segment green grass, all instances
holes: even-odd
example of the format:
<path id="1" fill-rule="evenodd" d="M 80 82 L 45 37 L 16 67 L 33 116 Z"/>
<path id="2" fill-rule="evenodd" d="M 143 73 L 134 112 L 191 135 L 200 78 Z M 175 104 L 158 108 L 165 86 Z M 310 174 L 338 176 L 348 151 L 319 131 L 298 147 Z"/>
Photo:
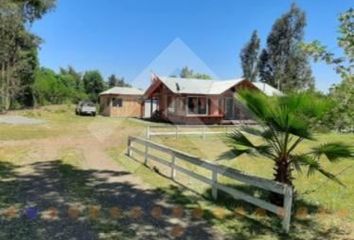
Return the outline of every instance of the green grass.
<path id="1" fill-rule="evenodd" d="M 99 116 L 94 117 L 86 116 L 78 116 L 74 114 L 75 106 L 71 105 L 60 105 L 56 106 L 51 106 L 39 108 L 40 109 L 17 111 L 10 114 L 20 115 L 32 118 L 34 118 L 46 121 L 44 124 L 32 125 L 20 125 L 0 124 L 0 140 L 21 140 L 40 139 L 64 136 L 68 136 L 75 135 L 76 137 L 83 136 L 90 134 L 90 129 L 109 128 L 113 129 L 117 127 L 123 128 L 121 127 L 140 128 L 143 132 L 143 124 L 127 118 L 111 118 Z"/>
<path id="2" fill-rule="evenodd" d="M 342 187 L 318 174 L 308 178 L 305 173 L 301 175 L 296 174 L 295 186 L 298 192 L 298 198 L 295 203 L 291 234 L 287 237 L 280 232 L 280 220 L 275 216 L 268 213 L 266 217 L 261 217 L 255 214 L 255 208 L 243 202 L 231 199 L 219 192 L 219 201 L 215 202 L 210 199 L 210 190 L 207 186 L 180 174 L 176 175 L 178 180 L 202 195 L 196 194 L 160 175 L 139 163 L 125 156 L 126 142 L 129 135 L 144 135 L 147 122 L 122 118 L 93 117 L 81 117 L 75 115 L 73 106 L 53 106 L 30 111 L 20 111 L 15 114 L 46 120 L 48 123 L 31 126 L 17 126 L 0 124 L 0 141 L 25 140 L 30 140 L 65 137 L 109 139 L 110 145 L 106 147 L 108 152 L 117 163 L 130 172 L 142 178 L 144 182 L 154 187 L 156 191 L 164 193 L 171 203 L 178 204 L 190 209 L 202 207 L 204 213 L 204 217 L 231 239 L 334 239 L 353 238 L 350 232 L 354 225 L 354 169 L 352 160 L 346 160 L 335 163 L 325 162 L 325 167 L 335 174 L 339 174 L 339 178 L 347 187 Z M 229 159 L 220 159 L 221 154 L 230 148 L 225 144 L 221 136 L 207 136 L 205 140 L 198 136 L 179 136 L 177 140 L 173 137 L 153 137 L 152 140 L 197 156 L 201 158 L 244 171 L 249 174 L 272 179 L 272 162 L 267 159 L 245 156 Z M 80 170 L 83 157 L 82 150 L 76 146 L 62 148 L 58 153 L 58 172 L 69 196 L 69 200 L 85 202 L 95 190 L 90 186 L 85 186 L 88 173 Z M 31 144 L 21 146 L 0 146 L 0 177 L 5 177 L 12 174 L 8 163 L 20 166 L 28 162 L 32 152 Z M 343 141 L 354 146 L 354 135 L 329 133 L 317 135 L 318 142 Z M 221 178 L 222 182 L 249 192 L 261 194 L 253 189 L 225 178 Z M 210 173 L 197 167 L 179 162 L 180 164 L 201 174 L 206 175 Z M 318 143 L 307 141 L 300 147 L 299 151 L 305 151 Z M 169 171 L 160 165 L 150 162 L 149 166 L 158 168 L 160 172 L 168 175 Z M 4 195 L 0 197 L 0 206 L 8 204 L 9 198 Z M 16 185 L 2 192 L 10 191 L 16 196 Z M 241 210 L 246 213 L 240 216 L 234 213 L 235 209 Z M 102 228 L 115 228 L 116 226 L 101 225 Z M 305 217 L 296 213 L 309 212 Z M 37 152 L 34 156 L 40 156 Z"/>
<path id="3" fill-rule="evenodd" d="M 341 238 L 349 234 L 347 227 L 351 229 L 354 224 L 354 188 L 354 169 L 352 160 L 343 160 L 335 164 L 324 160 L 324 166 L 339 177 L 346 187 L 341 186 L 334 182 L 328 180 L 319 174 L 308 177 L 306 172 L 299 174 L 295 173 L 295 184 L 297 191 L 297 199 L 294 206 L 293 227 L 289 239 L 316 239 L 320 236 L 328 239 L 333 238 Z M 202 206 L 206 213 L 206 218 L 225 233 L 233 237 L 239 235 L 246 238 L 259 239 L 275 239 L 288 238 L 280 233 L 280 222 L 275 215 L 269 214 L 264 218 L 259 219 L 259 216 L 255 215 L 256 208 L 242 202 L 234 200 L 224 194 L 219 193 L 220 199 L 214 203 L 210 198 L 210 191 L 209 187 L 181 174 L 177 174 L 177 180 L 205 197 L 198 197 L 190 191 L 186 190 L 173 183 L 168 179 L 159 175 L 138 162 L 133 161 L 114 149 L 110 149 L 110 154 L 115 158 L 117 162 L 128 170 L 142 177 L 144 181 L 152 185 L 170 197 L 171 201 L 189 207 Z M 195 136 L 179 136 L 177 140 L 175 137 L 152 137 L 153 141 L 172 147 L 216 163 L 241 170 L 249 174 L 272 179 L 272 161 L 259 157 L 251 157 L 245 155 L 230 159 L 220 159 L 222 153 L 230 149 L 224 142 L 222 136 L 209 136 L 205 139 Z M 299 152 L 308 150 L 311 146 L 330 141 L 342 141 L 354 147 L 354 136 L 350 135 L 330 133 L 331 134 L 318 134 L 316 137 L 318 141 L 314 142 L 307 141 L 299 148 Z M 254 194 L 262 194 L 262 192 L 226 178 L 220 178 L 221 182 Z M 187 163 L 178 163 L 200 174 L 210 176 L 210 172 Z M 155 162 L 151 162 L 147 165 L 151 168 L 158 168 L 160 173 L 168 176 L 170 170 Z M 251 216 L 251 219 L 237 218 L 233 211 L 239 208 L 246 211 L 246 215 Z M 218 206 L 226 211 L 226 217 L 218 219 Z M 156 152 L 151 153 L 169 160 L 169 157 Z M 134 145 L 139 149 L 143 150 L 145 148 Z M 135 156 L 141 161 L 137 154 Z"/>
<path id="4" fill-rule="evenodd" d="M 325 168 L 338 175 L 341 180 L 347 187 L 343 187 L 319 174 L 308 177 L 306 171 L 301 174 L 295 173 L 295 185 L 298 191 L 299 197 L 304 198 L 313 204 L 320 205 L 331 211 L 339 211 L 345 209 L 351 210 L 354 209 L 354 202 L 350 200 L 354 199 L 354 179 L 353 177 L 354 173 L 353 160 L 349 159 L 343 160 L 337 163 L 332 163 L 322 158 Z M 198 138 L 182 138 L 177 141 L 173 138 L 157 140 L 167 145 L 193 154 L 200 157 L 228 166 L 244 171 L 247 173 L 271 179 L 273 174 L 271 161 L 267 159 L 252 157 L 246 155 L 228 160 L 214 160 L 219 158 L 221 153 L 230 149 L 224 143 L 221 138 L 216 137 L 208 138 L 205 140 Z M 353 135 L 339 134 L 320 134 L 316 136 L 318 142 L 307 141 L 299 147 L 299 151 L 306 151 L 312 146 L 330 141 L 341 141 L 354 146 L 354 139 Z M 354 220 L 354 214 L 352 211 L 350 215 L 351 220 Z"/>

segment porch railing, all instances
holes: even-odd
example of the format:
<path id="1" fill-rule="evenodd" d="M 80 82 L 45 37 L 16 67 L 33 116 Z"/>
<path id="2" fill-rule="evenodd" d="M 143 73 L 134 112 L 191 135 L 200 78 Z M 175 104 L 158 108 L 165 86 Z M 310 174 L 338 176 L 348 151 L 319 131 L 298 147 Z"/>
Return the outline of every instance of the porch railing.
<path id="1" fill-rule="evenodd" d="M 224 134 L 230 133 L 239 127 L 239 125 L 170 125 L 164 126 L 146 126 L 146 138 L 151 139 L 152 136 L 172 136 L 176 138 L 182 135 L 199 135 L 201 138 L 205 139 L 207 135 Z M 243 122 L 243 124 L 252 124 L 247 122 Z"/>

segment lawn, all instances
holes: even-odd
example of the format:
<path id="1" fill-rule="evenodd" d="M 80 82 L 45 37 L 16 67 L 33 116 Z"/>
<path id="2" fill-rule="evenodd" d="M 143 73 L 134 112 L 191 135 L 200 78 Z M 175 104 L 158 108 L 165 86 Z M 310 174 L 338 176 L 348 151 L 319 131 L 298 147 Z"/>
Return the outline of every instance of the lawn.
<path id="1" fill-rule="evenodd" d="M 178 205 L 186 209 L 201 209 L 203 218 L 220 231 L 229 239 L 354 239 L 352 230 L 354 225 L 354 171 L 352 161 L 346 160 L 335 164 L 325 163 L 326 167 L 338 176 L 347 187 L 342 187 L 317 174 L 308 178 L 305 172 L 296 176 L 297 199 L 295 203 L 291 234 L 287 236 L 281 233 L 280 222 L 277 216 L 263 212 L 245 203 L 231 199 L 220 193 L 218 202 L 211 201 L 208 187 L 182 175 L 178 174 L 176 179 L 197 192 L 191 191 L 173 182 L 126 156 L 127 136 L 144 136 L 148 123 L 137 119 L 74 116 L 73 106 L 56 106 L 32 110 L 19 111 L 12 113 L 45 120 L 45 124 L 30 126 L 17 126 L 0 124 L 0 184 L 0 208 L 9 207 L 12 203 L 19 207 L 28 205 L 31 201 L 23 201 L 22 197 L 33 194 L 32 184 L 43 183 L 54 194 L 62 195 L 66 203 L 58 202 L 62 209 L 72 204 L 93 205 L 112 206 L 111 199 L 113 189 L 123 189 L 121 185 L 108 184 L 105 179 L 99 176 L 99 171 L 84 170 L 85 154 L 82 145 L 96 139 L 117 165 L 139 177 L 153 188 L 155 193 L 165 196 L 170 204 Z M 241 170 L 251 174 L 268 178 L 272 177 L 272 163 L 266 159 L 243 156 L 229 159 L 219 157 L 230 148 L 224 143 L 222 136 L 207 136 L 205 140 L 198 136 L 159 137 L 155 136 L 152 140 L 211 161 Z M 93 230 L 103 234 L 101 239 L 134 238 L 134 231 L 130 228 L 125 231 L 121 226 L 105 220 L 109 207 Z M 317 139 L 322 142 L 331 141 L 343 141 L 354 146 L 354 136 L 347 134 L 317 134 Z M 36 224 L 13 221 L 19 229 L 17 239 L 26 236 L 40 236 L 34 233 Z M 133 187 L 124 187 L 124 196 L 140 195 L 149 199 L 153 196 L 144 192 L 139 192 Z M 29 165 L 37 169 L 36 174 L 22 176 L 19 169 Z M 220 179 L 226 184 L 231 184 L 238 188 L 244 186 L 226 179 Z M 316 143 L 306 142 L 299 151 L 304 151 Z M 44 195 L 40 197 L 50 208 L 50 196 Z M 150 164 L 150 168 L 155 166 L 163 173 L 165 169 L 157 164 Z M 7 238 L 14 229 L 3 232 Z M 75 229 L 71 229 L 68 236 L 77 234 Z M 48 227 L 55 230 L 56 226 L 53 221 Z M 260 193 L 245 187 L 244 189 L 255 194 Z M 86 225 L 79 225 L 78 230 L 85 230 Z M 48 164 L 45 159 L 58 160 Z M 200 171 L 203 175 L 207 173 L 194 167 L 194 171 Z M 46 222 L 38 222 L 42 229 Z M 44 180 L 44 176 L 50 177 L 51 181 Z M 70 219 L 65 226 L 70 228 Z M 116 230 L 116 235 L 108 236 Z M 126 202 L 132 208 L 132 203 Z"/>
<path id="2" fill-rule="evenodd" d="M 350 230 L 354 225 L 354 188 L 354 170 L 352 160 L 344 160 L 334 164 L 325 161 L 324 166 L 338 176 L 346 186 L 343 187 L 318 174 L 308 177 L 306 172 L 300 173 L 295 173 L 295 184 L 297 192 L 297 199 L 295 203 L 291 235 L 285 238 L 279 231 L 280 227 L 278 218 L 270 213 L 263 217 L 263 212 L 256 214 L 260 210 L 242 202 L 233 200 L 221 194 L 221 199 L 216 202 L 211 201 L 209 187 L 182 174 L 177 174 L 177 181 L 200 194 L 204 199 L 193 198 L 194 194 L 177 185 L 171 186 L 171 181 L 161 176 L 138 163 L 122 155 L 117 157 L 119 153 L 111 149 L 112 156 L 122 165 L 165 193 L 170 195 L 172 201 L 181 202 L 188 207 L 202 206 L 205 210 L 208 219 L 231 238 L 241 239 L 245 238 L 260 239 L 277 239 L 281 238 L 290 239 L 316 239 L 320 238 L 331 239 L 342 239 L 354 235 Z M 272 179 L 272 162 L 266 159 L 247 156 L 234 157 L 227 159 L 221 155 L 230 148 L 224 142 L 224 136 L 208 136 L 205 140 L 199 136 L 162 137 L 154 136 L 151 140 L 172 147 L 216 163 L 241 170 L 250 174 Z M 354 146 L 354 139 L 353 135 L 329 133 L 315 135 L 319 142 L 334 141 L 342 141 Z M 221 182 L 249 192 L 256 195 L 262 192 L 222 177 Z M 180 163 L 185 167 L 203 175 L 211 175 L 209 172 L 187 163 Z M 159 169 L 159 173 L 169 175 L 169 171 L 160 164 L 150 161 L 149 167 Z M 299 152 L 304 151 L 318 143 L 307 141 L 300 147 Z M 250 219 L 242 217 L 241 222 L 234 210 L 244 212 Z M 169 159 L 170 157 L 151 151 L 155 155 Z M 138 145 L 134 146 L 139 149 Z"/>

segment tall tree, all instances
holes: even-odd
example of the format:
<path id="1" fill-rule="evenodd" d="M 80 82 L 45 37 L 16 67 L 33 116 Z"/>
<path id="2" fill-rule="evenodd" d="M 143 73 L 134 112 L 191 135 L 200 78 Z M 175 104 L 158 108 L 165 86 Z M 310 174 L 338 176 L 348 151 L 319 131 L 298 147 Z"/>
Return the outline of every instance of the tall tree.
<path id="1" fill-rule="evenodd" d="M 260 40 L 258 36 L 257 31 L 253 31 L 251 38 L 241 51 L 240 56 L 241 60 L 241 64 L 243 72 L 243 77 L 253 82 L 255 82 L 257 77 L 258 72 L 257 65 L 259 52 L 260 44 Z"/>
<path id="2" fill-rule="evenodd" d="M 203 79 L 208 80 L 212 79 L 208 74 L 200 73 L 196 73 L 191 69 L 190 69 L 186 66 L 187 67 L 183 67 L 179 75 L 182 78 L 186 78 Z"/>
<path id="3" fill-rule="evenodd" d="M 299 46 L 304 36 L 304 28 L 306 25 L 306 20 L 305 13 L 294 4 L 289 11 L 276 20 L 267 39 L 267 47 L 263 50 L 260 58 L 259 69 L 261 81 L 266 82 L 279 89 L 285 91 L 293 91 L 312 88 L 314 85 L 314 80 L 310 66 L 306 55 Z"/>
<path id="4" fill-rule="evenodd" d="M 123 87 L 131 87 L 131 85 L 129 83 L 125 82 L 125 81 L 124 77 L 117 77 L 115 76 L 117 75 L 113 74 L 108 77 L 108 86 L 111 87 L 116 87 L 114 86 Z"/>
<path id="5" fill-rule="evenodd" d="M 192 78 L 194 73 L 192 69 L 190 69 L 186 66 L 184 67 L 183 67 L 180 73 L 180 77 L 183 78 Z"/>
<path id="6" fill-rule="evenodd" d="M 95 70 L 91 71 L 88 71 L 84 73 L 83 80 L 84 84 L 86 93 L 92 101 L 96 102 L 98 97 L 99 93 L 103 91 L 105 87 L 103 79 L 99 71 Z"/>
<path id="7" fill-rule="evenodd" d="M 29 32 L 26 27 L 27 23 L 31 23 L 35 20 L 40 18 L 54 6 L 55 0 L 11 0 L 3 1 L 0 1 L 0 94 L 1 98 L 0 105 L 0 109 L 8 110 L 15 100 L 20 101 L 26 104 L 30 104 L 32 92 L 30 87 L 34 80 L 34 73 L 37 66 L 37 49 L 40 42 L 38 37 Z"/>
<path id="8" fill-rule="evenodd" d="M 69 65 L 66 69 L 64 68 L 60 68 L 60 74 L 58 74 L 64 78 L 70 78 L 72 82 L 72 87 L 78 91 L 84 91 L 84 86 L 82 78 L 82 74 L 74 69 L 74 67 Z"/>
<path id="9" fill-rule="evenodd" d="M 338 130 L 349 130 L 354 131 L 354 56 L 354 9 L 350 7 L 350 9 L 341 14 L 339 18 L 340 23 L 339 30 L 340 35 L 338 38 L 338 46 L 342 48 L 345 56 L 337 57 L 326 49 L 318 40 L 308 44 L 302 44 L 302 49 L 317 61 L 321 60 L 333 66 L 337 73 L 341 76 L 342 80 L 339 84 L 333 86 L 330 90 L 329 96 L 334 100 L 335 104 L 328 116 L 328 122 L 333 126 L 330 126 Z"/>
<path id="10" fill-rule="evenodd" d="M 109 88 L 114 87 L 118 85 L 118 78 L 113 74 L 109 76 L 108 79 L 108 86 L 111 87 Z"/>

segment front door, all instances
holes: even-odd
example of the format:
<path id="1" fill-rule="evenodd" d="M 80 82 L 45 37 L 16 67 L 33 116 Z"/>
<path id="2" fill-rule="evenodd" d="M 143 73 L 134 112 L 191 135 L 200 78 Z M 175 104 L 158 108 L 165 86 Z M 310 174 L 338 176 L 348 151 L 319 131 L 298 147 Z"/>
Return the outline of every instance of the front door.
<path id="1" fill-rule="evenodd" d="M 144 118 L 150 118 L 152 117 L 154 112 L 157 110 L 158 102 L 157 100 L 153 99 L 148 99 L 150 100 L 145 100 L 144 105 Z"/>
<path id="2" fill-rule="evenodd" d="M 225 113 L 224 117 L 226 120 L 230 120 L 234 119 L 234 101 L 232 97 L 228 98 L 225 98 Z"/>

